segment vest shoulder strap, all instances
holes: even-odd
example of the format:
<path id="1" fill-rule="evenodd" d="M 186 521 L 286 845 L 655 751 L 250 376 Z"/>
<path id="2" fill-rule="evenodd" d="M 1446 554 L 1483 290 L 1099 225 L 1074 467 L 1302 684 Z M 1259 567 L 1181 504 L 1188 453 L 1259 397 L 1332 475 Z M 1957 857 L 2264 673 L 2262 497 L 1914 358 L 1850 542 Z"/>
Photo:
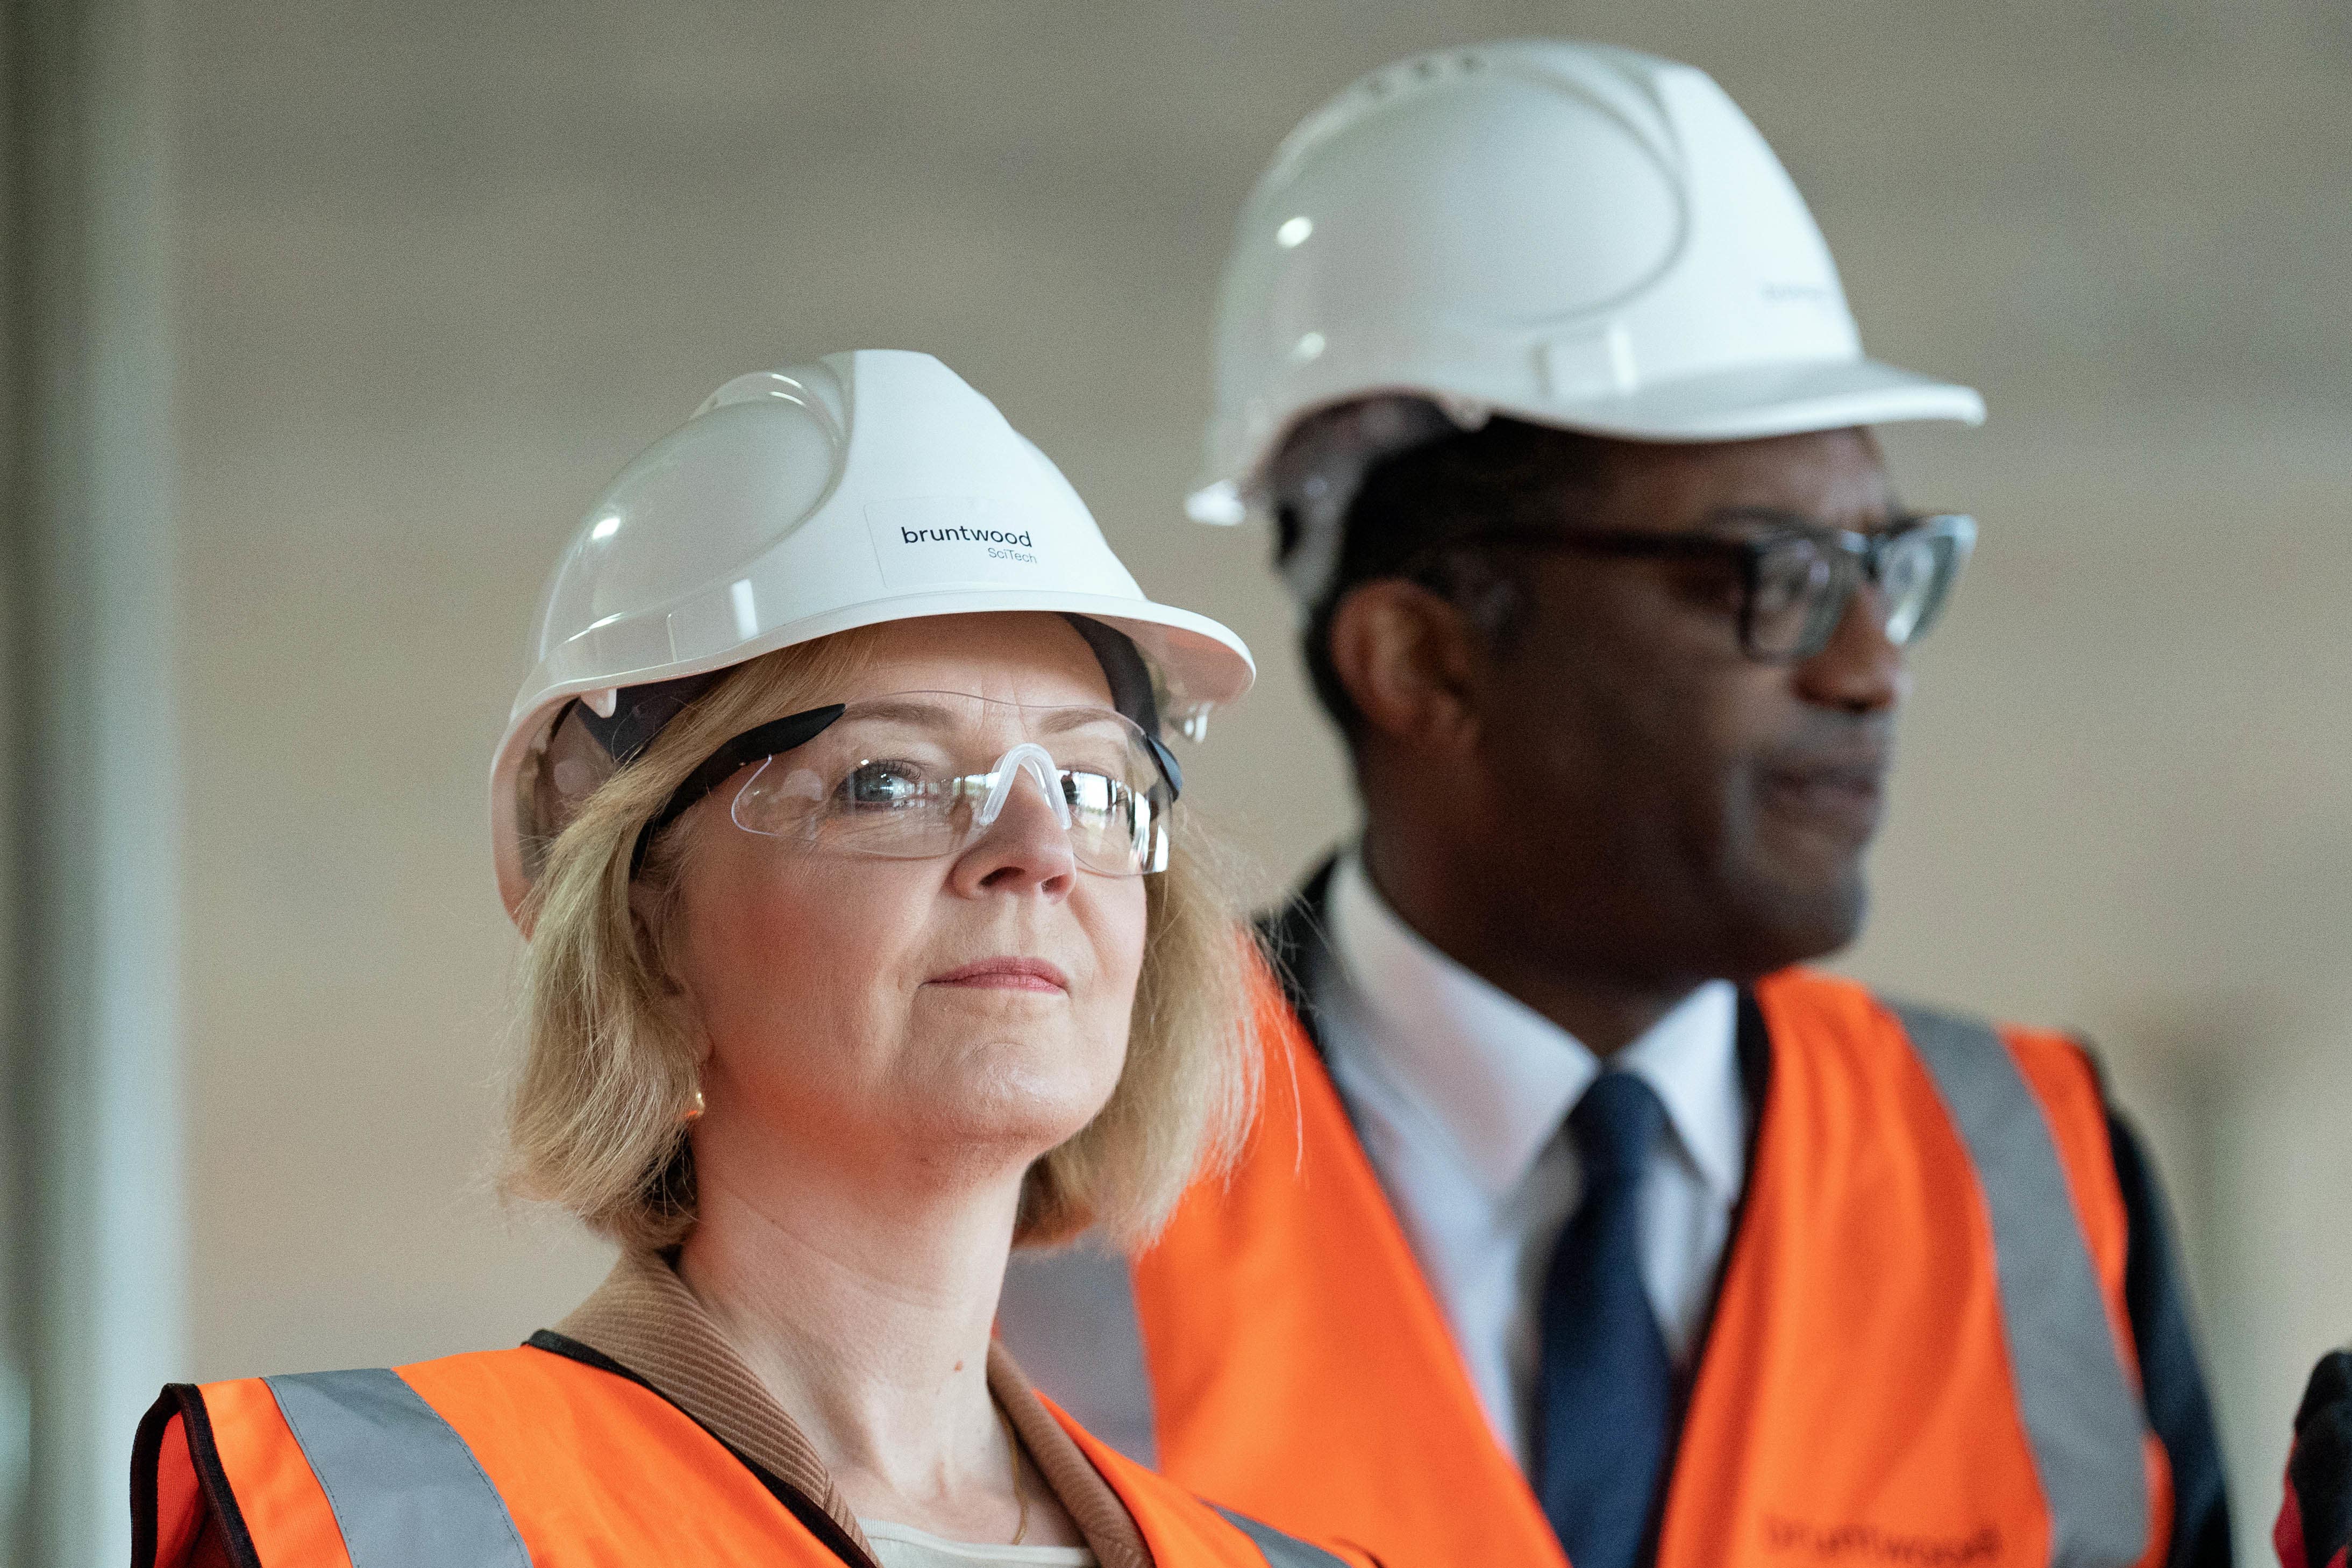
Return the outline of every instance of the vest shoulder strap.
<path id="1" fill-rule="evenodd" d="M 2011 1043 L 1986 1022 L 1904 1003 L 1889 1005 L 1934 1082 L 1974 1165 L 1993 1231 L 2001 1311 L 2017 1397 L 2050 1511 L 2053 1562 L 2130 1563 L 2145 1552 L 2151 1526 L 2144 1418 L 2111 1304 L 2086 1237 L 2080 1194 L 2062 1157 L 2049 1108 L 2027 1077 Z"/>
<path id="2" fill-rule="evenodd" d="M 237 1568 L 384 1568 L 425 1562 L 455 1568 L 571 1568 L 601 1562 L 675 1560 L 804 1568 L 841 1568 L 842 1554 L 810 1531 L 731 1451 L 654 1392 L 625 1377 L 533 1348 L 465 1355 L 404 1367 L 279 1376 L 168 1390 L 142 1426 L 132 1466 L 136 1568 L 175 1568 L 209 1510 Z"/>
<path id="3" fill-rule="evenodd" d="M 353 1568 L 390 1568 L 399 1563 L 438 1563 L 474 1568 L 530 1568 L 530 1558 L 508 1507 L 465 1441 L 399 1374 L 388 1368 L 272 1376 L 264 1380 L 331 1507 Z"/>

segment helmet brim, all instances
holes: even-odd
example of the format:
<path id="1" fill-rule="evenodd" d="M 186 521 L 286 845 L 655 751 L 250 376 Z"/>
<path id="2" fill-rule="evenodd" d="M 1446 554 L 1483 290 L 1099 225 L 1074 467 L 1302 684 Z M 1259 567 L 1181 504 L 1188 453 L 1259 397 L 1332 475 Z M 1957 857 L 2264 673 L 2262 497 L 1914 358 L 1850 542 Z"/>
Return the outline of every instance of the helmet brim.
<path id="1" fill-rule="evenodd" d="M 1625 440 L 1662 443 L 1732 441 L 1896 423 L 1939 422 L 1982 425 L 1987 414 L 1979 392 L 1866 358 L 1772 363 L 1648 385 L 1628 395 L 1548 401 L 1490 401 L 1473 387 L 1393 386 L 1360 390 L 1350 397 L 1399 394 L 1433 397 L 1450 407 L 1478 406 L 1527 422 Z M 1187 512 L 1201 522 L 1228 523 L 1241 521 L 1244 495 L 1256 495 L 1267 465 L 1299 421 L 1318 410 L 1307 408 L 1266 448 L 1243 488 L 1213 473 L 1203 476 L 1186 500 Z"/>
<path id="2" fill-rule="evenodd" d="M 1885 424 L 1937 421 L 1979 425 L 1985 419 L 1985 402 L 1977 391 L 1864 358 L 1757 365 L 1647 386 L 1627 395 L 1500 408 L 1502 412 L 1535 422 L 1624 439 L 1686 443 L 1740 440 Z"/>

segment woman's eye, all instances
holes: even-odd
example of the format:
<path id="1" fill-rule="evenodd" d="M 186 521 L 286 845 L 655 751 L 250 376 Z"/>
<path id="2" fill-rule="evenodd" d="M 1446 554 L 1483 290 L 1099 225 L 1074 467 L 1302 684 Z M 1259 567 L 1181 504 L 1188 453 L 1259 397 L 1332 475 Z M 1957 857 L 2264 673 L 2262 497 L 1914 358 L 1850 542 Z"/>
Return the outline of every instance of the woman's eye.
<path id="1" fill-rule="evenodd" d="M 884 809 L 908 805 L 919 800 L 924 792 L 922 772 L 916 764 L 895 761 L 867 761 L 851 770 L 836 792 L 837 798 L 848 807 L 862 809 Z"/>

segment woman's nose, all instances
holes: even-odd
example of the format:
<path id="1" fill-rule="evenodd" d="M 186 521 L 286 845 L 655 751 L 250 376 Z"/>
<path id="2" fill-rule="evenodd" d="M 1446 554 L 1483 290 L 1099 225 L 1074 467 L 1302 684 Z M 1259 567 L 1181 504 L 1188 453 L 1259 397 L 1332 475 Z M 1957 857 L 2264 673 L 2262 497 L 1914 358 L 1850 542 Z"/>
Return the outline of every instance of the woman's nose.
<path id="1" fill-rule="evenodd" d="M 951 879 L 960 890 L 972 897 L 983 892 L 1037 892 L 1055 899 L 1066 895 L 1077 871 L 1074 847 L 1059 805 L 1031 769 L 1020 768 L 994 818 L 959 856 Z"/>

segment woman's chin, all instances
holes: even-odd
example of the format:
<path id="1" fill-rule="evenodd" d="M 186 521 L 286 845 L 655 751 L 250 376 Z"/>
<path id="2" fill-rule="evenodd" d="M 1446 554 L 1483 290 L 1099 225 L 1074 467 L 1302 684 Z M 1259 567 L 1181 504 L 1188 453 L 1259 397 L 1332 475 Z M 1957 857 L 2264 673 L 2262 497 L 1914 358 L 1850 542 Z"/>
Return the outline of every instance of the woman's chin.
<path id="1" fill-rule="evenodd" d="M 960 1145 L 976 1152 L 989 1151 L 1026 1163 L 1051 1151 L 1083 1131 L 1108 1100 L 1112 1085 L 1076 1081 L 1067 1072 L 1026 1074 L 997 1070 L 962 1086 L 963 1093 L 929 1096 L 930 1114 L 919 1117 L 924 1142 L 937 1152 Z"/>

